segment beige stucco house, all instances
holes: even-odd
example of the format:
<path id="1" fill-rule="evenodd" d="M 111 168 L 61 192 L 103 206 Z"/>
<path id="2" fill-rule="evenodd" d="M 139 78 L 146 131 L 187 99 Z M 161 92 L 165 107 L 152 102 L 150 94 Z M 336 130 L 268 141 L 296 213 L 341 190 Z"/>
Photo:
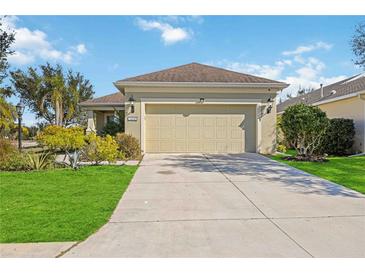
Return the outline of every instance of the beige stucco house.
<path id="1" fill-rule="evenodd" d="M 275 99 L 279 91 L 288 86 L 285 83 L 196 63 L 184 65 L 117 81 L 114 84 L 120 92 L 94 99 L 81 103 L 82 107 L 89 112 L 88 131 L 101 130 L 108 119 L 112 119 L 114 109 L 125 109 L 125 132 L 134 136 L 139 140 L 143 152 L 152 153 L 184 153 L 195 152 L 218 153 L 237 153 L 248 152 L 271 153 L 275 151 L 276 129 L 276 112 Z"/>
<path id="2" fill-rule="evenodd" d="M 300 103 L 315 105 L 321 108 L 326 113 L 329 118 L 344 118 L 353 119 L 356 133 L 353 147 L 354 153 L 365 153 L 365 74 L 359 74 L 327 86 L 323 86 L 320 88 L 304 95 L 287 100 L 282 103 L 277 105 L 277 111 L 278 115 L 282 114 L 288 106 Z"/>

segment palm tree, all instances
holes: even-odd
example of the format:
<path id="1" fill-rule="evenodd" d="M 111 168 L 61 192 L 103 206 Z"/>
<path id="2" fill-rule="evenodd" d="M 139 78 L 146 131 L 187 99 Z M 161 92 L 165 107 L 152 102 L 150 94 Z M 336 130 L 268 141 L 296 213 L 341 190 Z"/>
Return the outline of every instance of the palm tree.
<path id="1" fill-rule="evenodd" d="M 25 72 L 18 70 L 11 73 L 13 87 L 17 94 L 21 97 L 32 112 L 36 113 L 38 118 L 44 118 L 48 123 L 62 126 L 67 125 L 75 121 L 80 113 L 78 102 L 92 98 L 93 94 L 93 86 L 79 73 L 74 73 L 69 70 L 65 76 L 61 65 L 52 66 L 48 63 L 40 67 L 40 74 L 37 69 L 31 67 Z"/>

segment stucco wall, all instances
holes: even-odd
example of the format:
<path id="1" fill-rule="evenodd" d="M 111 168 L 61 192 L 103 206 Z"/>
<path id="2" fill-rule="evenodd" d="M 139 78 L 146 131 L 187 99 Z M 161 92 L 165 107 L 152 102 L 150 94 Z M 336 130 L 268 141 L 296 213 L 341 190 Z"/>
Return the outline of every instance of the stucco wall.
<path id="1" fill-rule="evenodd" d="M 141 99 L 150 99 L 152 98 L 164 100 L 168 99 L 172 101 L 174 99 L 180 100 L 185 99 L 195 99 L 199 102 L 199 98 L 204 98 L 208 101 L 210 99 L 218 101 L 221 99 L 239 99 L 253 101 L 259 101 L 262 103 L 266 103 L 269 98 L 275 98 L 277 90 L 259 89 L 218 88 L 178 88 L 164 87 L 166 88 L 127 87 L 125 89 L 126 101 L 132 96 L 136 100 L 134 104 L 135 108 L 135 112 L 132 115 L 131 109 L 128 102 L 126 102 L 125 128 L 126 133 L 131 134 L 141 141 L 142 138 L 141 133 Z M 261 135 L 261 141 L 257 145 L 260 153 L 272 153 L 275 149 L 276 130 L 275 126 L 276 120 L 276 114 L 275 116 L 276 107 L 274 106 L 271 113 L 263 116 L 258 130 Z M 128 121 L 128 117 L 132 116 L 137 117 L 137 121 Z M 256 142 L 256 140 L 246 140 L 246 142 Z M 256 136 L 257 132 L 254 135 Z"/>
<path id="2" fill-rule="evenodd" d="M 365 152 L 365 100 L 361 99 L 358 97 L 356 97 L 320 105 L 319 106 L 322 110 L 326 112 L 329 118 L 344 118 L 353 119 L 354 121 L 356 133 L 355 138 L 354 148 L 354 152 Z"/>
<path id="3" fill-rule="evenodd" d="M 265 114 L 261 119 L 261 142 L 259 145 L 260 149 L 262 153 L 271 154 L 275 152 L 276 148 L 276 117 L 277 119 L 276 112 L 276 102 L 274 102 L 273 105 L 271 112 L 269 114 Z"/>

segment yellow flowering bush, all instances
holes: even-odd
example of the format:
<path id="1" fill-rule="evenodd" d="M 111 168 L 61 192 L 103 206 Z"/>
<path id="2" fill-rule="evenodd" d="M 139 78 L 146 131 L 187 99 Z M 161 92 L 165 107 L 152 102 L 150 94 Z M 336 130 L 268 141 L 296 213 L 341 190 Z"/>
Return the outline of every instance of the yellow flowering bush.
<path id="1" fill-rule="evenodd" d="M 85 155 L 88 160 L 97 164 L 98 164 L 102 161 L 115 162 L 118 156 L 118 145 L 111 135 L 107 135 L 104 137 L 97 136 L 94 132 L 90 134 L 85 137 L 87 145 L 84 150 Z"/>

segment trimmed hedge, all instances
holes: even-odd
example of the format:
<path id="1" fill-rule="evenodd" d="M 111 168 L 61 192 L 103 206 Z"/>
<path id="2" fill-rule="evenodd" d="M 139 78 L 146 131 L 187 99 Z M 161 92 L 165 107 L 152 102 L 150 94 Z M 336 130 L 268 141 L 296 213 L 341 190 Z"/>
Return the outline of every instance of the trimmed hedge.
<path id="1" fill-rule="evenodd" d="M 332 118 L 334 119 L 330 119 L 330 123 L 329 127 L 326 132 L 323 142 L 322 147 L 323 153 L 326 153 L 330 155 L 337 155 L 339 156 L 351 154 L 351 149 L 354 143 L 355 130 L 354 123 L 352 119 L 337 118 Z"/>

